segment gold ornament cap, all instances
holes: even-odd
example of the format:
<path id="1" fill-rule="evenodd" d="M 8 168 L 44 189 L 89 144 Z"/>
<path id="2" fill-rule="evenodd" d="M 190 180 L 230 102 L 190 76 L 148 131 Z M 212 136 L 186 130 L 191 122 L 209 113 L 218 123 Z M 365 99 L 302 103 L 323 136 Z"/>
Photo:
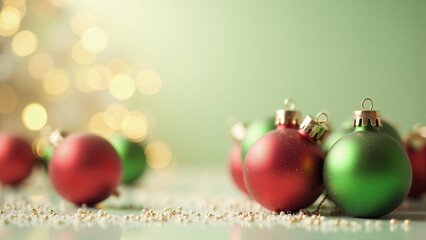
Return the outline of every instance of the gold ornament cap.
<path id="1" fill-rule="evenodd" d="M 308 115 L 304 120 L 300 128 L 302 130 L 307 133 L 311 137 L 315 139 L 316 141 L 321 142 L 329 131 L 328 127 L 324 124 L 328 121 L 328 117 L 326 113 L 322 112 L 321 112 L 316 116 L 315 120 L 312 116 Z M 322 115 L 325 119 L 321 120 L 320 119 Z"/>
<path id="2" fill-rule="evenodd" d="M 353 124 L 354 127 L 361 126 L 365 126 L 369 125 L 374 126 L 383 127 L 383 125 L 381 117 L 381 112 L 379 111 L 372 110 L 373 108 L 373 101 L 369 98 L 364 98 L 361 104 L 362 108 L 362 110 L 354 111 Z M 371 103 L 369 110 L 365 110 L 365 106 L 364 108 L 365 101 L 370 101 Z"/>
<path id="3" fill-rule="evenodd" d="M 234 141 L 236 142 L 240 142 L 244 139 L 247 127 L 245 123 L 241 122 L 238 122 L 234 124 L 231 129 L 231 135 Z"/>
<path id="4" fill-rule="evenodd" d="M 300 111 L 297 111 L 293 110 L 295 106 L 294 100 L 290 98 L 286 98 L 284 101 L 284 109 L 280 109 L 276 111 L 275 125 L 292 125 L 299 126 L 300 124 L 301 115 Z"/>
<path id="5" fill-rule="evenodd" d="M 62 128 L 58 128 L 50 134 L 49 138 L 49 142 L 51 146 L 55 148 L 59 146 L 59 145 L 69 133 L 64 129 Z"/>

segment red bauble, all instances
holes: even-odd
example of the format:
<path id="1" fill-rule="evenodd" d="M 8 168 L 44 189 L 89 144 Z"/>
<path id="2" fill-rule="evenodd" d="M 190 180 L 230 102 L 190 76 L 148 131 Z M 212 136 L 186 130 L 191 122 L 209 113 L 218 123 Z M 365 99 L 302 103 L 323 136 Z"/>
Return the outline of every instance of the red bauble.
<path id="1" fill-rule="evenodd" d="M 275 211 L 297 211 L 300 209 L 308 207 L 319 197 L 323 190 L 322 169 L 325 156 L 318 144 L 307 134 L 301 130 L 284 128 L 283 126 L 278 126 L 277 129 L 269 132 L 263 136 L 252 145 L 246 156 L 243 168 L 244 178 L 248 192 L 256 201 L 266 208 Z"/>
<path id="2" fill-rule="evenodd" d="M 31 145 L 24 140 L 12 134 L 8 133 L 2 133 L 0 136 L 0 181 L 4 184 L 14 185 L 18 184 L 30 175 L 33 165 L 35 161 L 32 151 Z"/>
<path id="3" fill-rule="evenodd" d="M 98 136 L 90 134 L 77 133 L 68 136 L 63 141 L 55 150 L 49 162 L 49 173 L 52 184 L 58 193 L 67 200 L 76 204 L 84 204 L 92 205 L 102 201 L 112 194 L 116 189 L 120 182 L 122 174 L 122 164 L 119 156 L 111 144 L 106 140 Z"/>
<path id="4" fill-rule="evenodd" d="M 241 153 L 241 145 L 240 143 L 236 143 L 232 149 L 230 153 L 228 158 L 229 162 L 229 168 L 231 173 L 232 179 L 233 177 L 234 182 L 240 190 L 248 194 L 246 187 L 244 182 L 242 169 L 243 163 Z"/>
<path id="5" fill-rule="evenodd" d="M 405 143 L 405 147 L 410 160 L 412 167 L 413 175 L 412 184 L 408 196 L 413 198 L 417 198 L 421 196 L 426 190 L 426 143 L 418 149 L 413 148 L 409 143 Z"/>

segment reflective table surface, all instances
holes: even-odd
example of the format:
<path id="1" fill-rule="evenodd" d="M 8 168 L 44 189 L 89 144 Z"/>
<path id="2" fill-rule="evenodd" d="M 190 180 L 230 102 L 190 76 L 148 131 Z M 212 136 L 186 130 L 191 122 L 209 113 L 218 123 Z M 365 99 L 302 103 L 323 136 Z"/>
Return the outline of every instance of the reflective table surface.
<path id="1" fill-rule="evenodd" d="M 119 187 L 120 197 L 111 197 L 94 207 L 76 206 L 65 201 L 54 192 L 47 175 L 43 169 L 38 169 L 28 180 L 18 188 L 0 186 L 0 239 L 67 239 L 222 239 L 238 240 L 243 239 L 260 239 L 264 240 L 289 239 L 426 239 L 426 200 L 407 200 L 394 212 L 379 219 L 368 219 L 354 218 L 339 212 L 331 202 L 326 200 L 320 209 L 321 216 L 310 216 L 309 212 L 292 214 L 288 213 L 274 213 L 263 208 L 239 191 L 233 184 L 227 172 L 222 169 L 197 169 L 149 171 L 135 185 Z M 314 211 L 323 196 L 308 210 Z"/>

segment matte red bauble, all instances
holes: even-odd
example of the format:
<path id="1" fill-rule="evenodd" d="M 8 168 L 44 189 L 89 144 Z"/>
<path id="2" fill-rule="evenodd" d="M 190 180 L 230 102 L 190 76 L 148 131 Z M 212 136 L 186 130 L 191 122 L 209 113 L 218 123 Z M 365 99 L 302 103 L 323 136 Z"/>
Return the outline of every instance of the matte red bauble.
<path id="1" fill-rule="evenodd" d="M 248 194 L 243 178 L 243 173 L 242 171 L 243 163 L 241 155 L 241 147 L 240 143 L 235 143 L 235 144 L 230 153 L 228 157 L 229 163 L 229 167 L 233 181 L 240 190 L 247 194 Z"/>
<path id="2" fill-rule="evenodd" d="M 67 136 L 58 146 L 55 150 L 49 162 L 49 173 L 52 184 L 58 193 L 67 200 L 76 204 L 84 204 L 93 205 L 104 200 L 114 192 L 121 181 L 122 171 L 122 164 L 119 156 L 111 144 L 106 140 L 96 135 L 90 134 L 77 133 Z"/>
<path id="3" fill-rule="evenodd" d="M 327 132 L 326 126 L 318 122 L 318 116 L 315 121 L 309 115 L 302 124 L 300 129 L 289 128 L 285 128 L 281 121 L 275 130 L 271 131 L 263 136 L 253 144 L 246 156 L 243 170 L 245 183 L 250 195 L 260 204 L 269 210 L 280 211 L 297 211 L 303 208 L 307 208 L 319 197 L 323 190 L 322 171 L 325 156 L 317 142 L 322 140 Z"/>
<path id="4" fill-rule="evenodd" d="M 413 174 L 412 184 L 408 196 L 412 198 L 418 198 L 422 196 L 422 194 L 426 192 L 426 138 L 423 134 L 421 136 L 422 128 L 425 132 L 426 126 L 417 126 L 410 132 L 408 137 L 404 144 L 405 148 L 410 159 L 411 163 Z"/>
<path id="5" fill-rule="evenodd" d="M 247 190 L 244 183 L 242 170 L 243 162 L 241 152 L 241 141 L 245 136 L 247 128 L 245 124 L 241 122 L 236 122 L 231 129 L 231 135 L 235 143 L 228 156 L 228 164 L 230 173 L 235 184 L 240 190 L 247 194 L 248 194 Z"/>
<path id="6" fill-rule="evenodd" d="M 35 159 L 32 150 L 31 145 L 23 139 L 17 136 L 10 133 L 0 133 L 0 181 L 4 184 L 11 185 L 15 185 L 21 182 L 30 175 Z"/>

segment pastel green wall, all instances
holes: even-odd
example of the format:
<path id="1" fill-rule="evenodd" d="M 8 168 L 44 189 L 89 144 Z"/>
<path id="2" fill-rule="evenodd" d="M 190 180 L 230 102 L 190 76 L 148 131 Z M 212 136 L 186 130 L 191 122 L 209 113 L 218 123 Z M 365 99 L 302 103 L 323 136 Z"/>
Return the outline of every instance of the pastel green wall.
<path id="1" fill-rule="evenodd" d="M 231 117 L 241 120 L 248 121 L 272 115 L 276 109 L 281 108 L 284 97 L 293 97 L 303 116 L 326 110 L 334 126 L 351 117 L 352 111 L 359 109 L 361 100 L 365 97 L 373 98 L 376 109 L 381 110 L 384 117 L 397 124 L 402 135 L 416 123 L 426 123 L 426 0 L 354 0 L 298 1 L 188 0 L 137 0 L 115 1 L 97 0 L 88 2 L 86 7 L 102 16 L 99 23 L 111 32 L 110 46 L 121 49 L 123 57 L 149 62 L 163 77 L 164 86 L 160 94 L 152 97 L 141 96 L 132 97 L 130 105 L 148 107 L 156 117 L 156 129 L 152 138 L 160 138 L 168 142 L 180 165 L 223 165 L 232 143 L 227 120 Z"/>

